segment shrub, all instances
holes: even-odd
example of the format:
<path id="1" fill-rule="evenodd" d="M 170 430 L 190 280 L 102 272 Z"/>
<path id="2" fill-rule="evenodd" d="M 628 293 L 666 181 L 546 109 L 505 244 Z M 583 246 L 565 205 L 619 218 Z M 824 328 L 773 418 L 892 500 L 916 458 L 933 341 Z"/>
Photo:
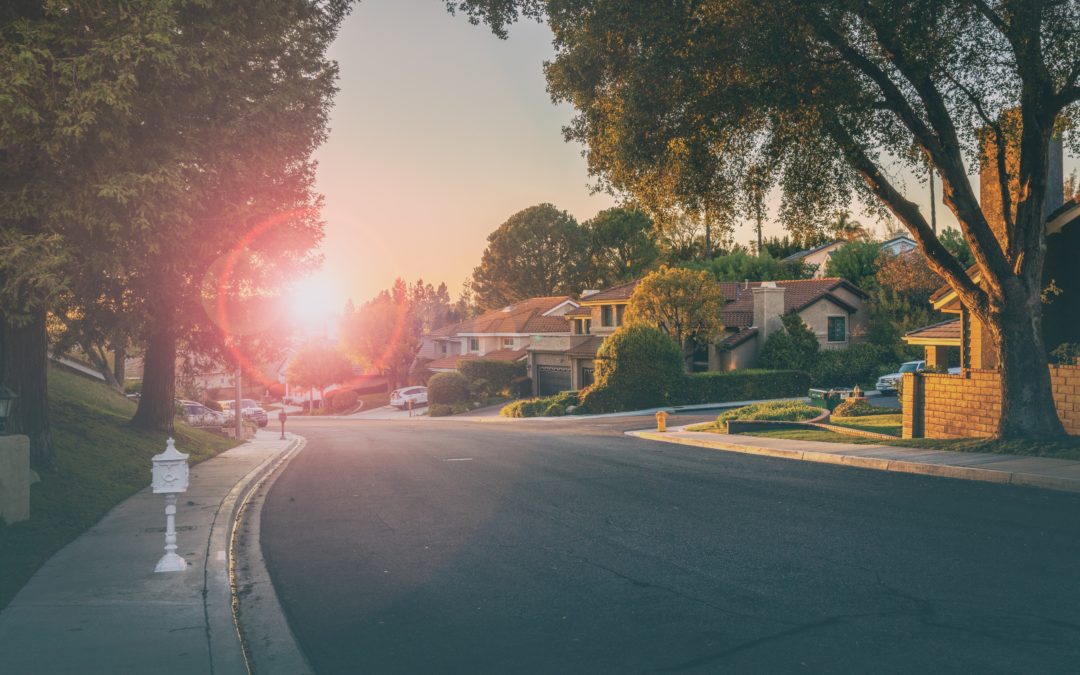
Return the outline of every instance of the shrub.
<path id="1" fill-rule="evenodd" d="M 759 362 L 762 368 L 776 370 L 799 370 L 808 371 L 816 364 L 821 346 L 816 337 L 797 313 L 789 312 L 780 317 L 785 330 L 774 332 L 767 337 Z"/>
<path id="2" fill-rule="evenodd" d="M 444 404 L 451 405 L 468 399 L 470 395 L 468 379 L 459 371 L 436 373 L 429 382 L 428 389 L 429 401 L 433 404 Z"/>
<path id="3" fill-rule="evenodd" d="M 820 353 L 811 374 L 814 386 L 825 388 L 832 387 L 851 387 L 856 384 L 869 389 L 873 389 L 878 376 L 895 371 L 895 355 L 891 349 L 869 343 L 860 343 L 844 349 L 834 350 L 825 350 Z"/>
<path id="4" fill-rule="evenodd" d="M 737 371 L 696 373 L 686 376 L 684 386 L 677 402 L 681 404 L 696 404 L 759 399 L 805 396 L 810 386 L 810 376 L 804 372 L 785 370 L 762 370 L 749 369 Z"/>
<path id="5" fill-rule="evenodd" d="M 432 417 L 449 416 L 455 413 L 451 405 L 443 404 L 430 404 L 428 411 L 428 415 Z"/>
<path id="6" fill-rule="evenodd" d="M 777 401 L 753 404 L 727 411 L 717 417 L 717 425 L 725 429 L 728 421 L 733 420 L 764 420 L 787 421 L 802 421 L 812 419 L 822 414 L 823 410 L 800 402 L 793 401 L 781 402 Z"/>
<path id="7" fill-rule="evenodd" d="M 610 403 L 620 410 L 647 408 L 665 404 L 677 394 L 683 381 L 683 357 L 680 348 L 665 334 L 653 327 L 642 325 L 621 327 L 604 341 L 597 352 L 596 382 L 590 389 L 605 390 L 604 408 Z M 596 405 L 601 403 L 593 394 Z"/>
<path id="8" fill-rule="evenodd" d="M 515 401 L 508 404 L 501 409 L 499 414 L 504 417 L 521 418 L 543 416 L 560 416 L 566 414 L 566 407 L 579 404 L 578 392 L 568 391 L 543 398 L 534 398 Z M 552 412 L 557 406 L 561 410 L 558 412 Z"/>
<path id="9" fill-rule="evenodd" d="M 545 411 L 544 415 L 548 417 L 555 417 L 564 416 L 566 412 L 565 406 L 558 403 L 551 403 Z"/>
<path id="10" fill-rule="evenodd" d="M 844 400 L 831 411 L 833 415 L 839 417 L 853 417 L 886 414 L 896 414 L 900 411 L 892 408 L 876 407 L 872 405 L 864 398 L 849 398 Z"/>
<path id="11" fill-rule="evenodd" d="M 496 394 L 508 391 L 515 379 L 524 375 L 525 367 L 523 363 L 514 363 L 485 359 L 478 359 L 459 362 L 458 369 L 465 377 L 474 382 L 484 380 L 489 388 L 487 393 Z"/>
<path id="12" fill-rule="evenodd" d="M 1080 344 L 1076 343 L 1063 343 L 1049 353 L 1050 363 L 1057 365 L 1073 365 L 1077 363 L 1080 358 Z"/>
<path id="13" fill-rule="evenodd" d="M 345 412 L 353 410 L 357 406 L 359 399 L 359 395 L 355 390 L 349 389 L 340 389 L 328 394 L 326 404 L 331 411 L 338 412 Z"/>

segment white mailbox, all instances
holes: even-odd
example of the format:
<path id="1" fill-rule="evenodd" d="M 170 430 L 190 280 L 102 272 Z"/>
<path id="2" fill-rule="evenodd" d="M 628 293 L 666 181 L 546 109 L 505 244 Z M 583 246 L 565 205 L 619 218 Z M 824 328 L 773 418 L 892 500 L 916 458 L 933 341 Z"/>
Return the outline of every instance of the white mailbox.
<path id="1" fill-rule="evenodd" d="M 185 570 L 187 566 L 186 561 L 176 553 L 177 548 L 175 523 L 177 494 L 187 490 L 189 481 L 188 455 L 176 450 L 174 439 L 168 438 L 166 451 L 152 457 L 152 492 L 165 494 L 166 510 L 165 553 L 155 567 L 155 572 L 172 572 Z"/>
<path id="2" fill-rule="evenodd" d="M 152 457 L 152 488 L 154 493 L 179 493 L 187 490 L 189 480 L 188 455 L 176 450 L 174 439 L 168 438 L 166 451 Z"/>

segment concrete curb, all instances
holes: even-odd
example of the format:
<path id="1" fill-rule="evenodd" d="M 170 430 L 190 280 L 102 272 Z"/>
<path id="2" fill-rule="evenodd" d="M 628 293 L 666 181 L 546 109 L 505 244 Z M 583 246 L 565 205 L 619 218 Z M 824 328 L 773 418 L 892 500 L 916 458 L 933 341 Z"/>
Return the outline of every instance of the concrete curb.
<path id="1" fill-rule="evenodd" d="M 235 621 L 235 607 L 236 597 L 232 582 L 233 561 L 231 547 L 236 521 L 250 487 L 257 482 L 301 441 L 302 437 L 295 437 L 283 450 L 268 457 L 233 485 L 221 501 L 211 526 L 205 560 L 204 603 L 212 607 L 232 607 L 232 611 L 208 611 L 206 615 L 212 662 L 220 666 L 228 665 L 230 670 L 251 672 L 247 664 L 246 651 Z M 226 552 L 225 560 L 210 560 L 211 551 Z M 223 637 L 232 635 L 236 639 L 232 640 Z M 212 573 L 214 578 L 212 584 L 210 577 Z"/>
<path id="2" fill-rule="evenodd" d="M 288 624 L 265 563 L 259 538 L 262 508 L 266 496 L 284 468 L 306 445 L 306 439 L 297 436 L 297 441 L 276 457 L 273 465 L 261 472 L 257 478 L 247 483 L 243 498 L 235 516 L 229 550 L 230 564 L 230 581 L 234 622 L 244 653 L 248 673 L 273 673 L 308 674 L 314 672 L 304 656 Z"/>
<path id="3" fill-rule="evenodd" d="M 868 445 L 862 454 L 846 449 L 829 452 L 802 450 L 795 448 L 774 448 L 693 437 L 671 435 L 681 430 L 673 429 L 666 433 L 651 431 L 627 431 L 627 435 L 645 439 L 739 453 L 821 463 L 844 465 L 874 470 L 925 475 L 966 480 L 1016 485 L 1080 493 L 1080 479 L 1061 476 L 1049 476 L 1023 472 L 954 464 L 919 462 L 918 457 L 955 455 L 957 459 L 971 458 L 971 453 L 909 449 Z M 907 458 L 875 456 L 884 452 L 893 455 L 897 450 L 909 450 L 912 454 Z M 1000 462 L 1024 458 L 1002 455 Z"/>

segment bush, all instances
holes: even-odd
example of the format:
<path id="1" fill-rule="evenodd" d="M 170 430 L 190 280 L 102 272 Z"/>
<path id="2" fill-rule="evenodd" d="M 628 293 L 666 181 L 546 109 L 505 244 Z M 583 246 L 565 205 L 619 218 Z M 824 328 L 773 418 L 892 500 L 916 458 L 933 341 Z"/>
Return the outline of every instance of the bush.
<path id="1" fill-rule="evenodd" d="M 784 328 L 769 335 L 764 345 L 759 361 L 760 366 L 765 369 L 778 370 L 796 370 L 809 371 L 815 364 L 818 358 L 820 346 L 817 338 L 797 313 L 789 312 L 781 317 Z"/>
<path id="2" fill-rule="evenodd" d="M 548 417 L 557 417 L 564 416 L 566 412 L 565 406 L 558 403 L 552 403 L 545 411 L 544 415 Z"/>
<path id="3" fill-rule="evenodd" d="M 1049 353 L 1050 363 L 1057 365 L 1075 365 L 1080 357 L 1080 344 L 1074 343 L 1063 343 Z"/>
<path id="4" fill-rule="evenodd" d="M 429 402 L 433 404 L 445 404 L 450 405 L 467 400 L 470 395 L 468 379 L 459 371 L 436 373 L 429 382 L 428 387 Z"/>
<path id="5" fill-rule="evenodd" d="M 450 405 L 444 404 L 430 404 L 428 411 L 428 415 L 432 417 L 450 416 L 450 415 L 454 414 L 454 410 Z"/>
<path id="6" fill-rule="evenodd" d="M 492 395 L 509 391 L 514 380 L 524 375 L 525 367 L 523 363 L 514 363 L 484 359 L 477 359 L 459 362 L 458 370 L 469 380 L 473 382 L 485 381 L 487 387 L 486 394 Z"/>
<path id="7" fill-rule="evenodd" d="M 515 401 L 508 404 L 501 409 L 499 414 L 504 417 L 521 418 L 544 416 L 561 416 L 566 414 L 566 407 L 579 404 L 579 393 L 572 391 L 567 391 L 543 398 L 534 398 Z M 552 410 L 556 408 L 560 409 L 558 411 Z"/>
<path id="8" fill-rule="evenodd" d="M 869 343 L 860 343 L 844 349 L 834 350 L 825 350 L 820 353 L 811 374 L 814 386 L 823 388 L 836 387 L 851 387 L 856 384 L 871 390 L 875 386 L 878 376 L 895 371 L 896 356 L 892 349 Z"/>
<path id="9" fill-rule="evenodd" d="M 729 420 L 763 420 L 786 421 L 802 421 L 812 419 L 822 414 L 822 409 L 810 406 L 801 402 L 789 401 L 787 402 L 768 402 L 749 405 L 727 411 L 717 417 L 717 425 L 724 428 Z"/>
<path id="10" fill-rule="evenodd" d="M 899 410 L 892 408 L 876 407 L 872 405 L 864 398 L 849 398 L 844 400 L 838 405 L 833 408 L 832 412 L 833 416 L 840 417 L 854 417 L 885 414 L 897 414 Z"/>
<path id="11" fill-rule="evenodd" d="M 696 373 L 686 376 L 684 386 L 677 402 L 681 404 L 697 404 L 760 399 L 805 396 L 810 386 L 810 376 L 804 372 L 785 370 L 764 370 L 749 369 L 737 371 Z"/>
<path id="12" fill-rule="evenodd" d="M 328 409 L 334 412 L 348 412 L 353 410 L 357 405 L 359 401 L 359 395 L 354 389 L 340 389 L 332 392 L 327 395 L 326 405 Z"/>
<path id="13" fill-rule="evenodd" d="M 666 404 L 676 396 L 683 382 L 683 357 L 681 349 L 665 334 L 653 327 L 642 325 L 622 327 L 603 341 L 597 353 L 596 382 L 590 389 L 605 390 L 603 404 L 605 408 L 614 405 L 616 409 L 627 410 L 653 407 Z M 600 394 L 592 393 L 595 405 L 601 405 Z M 583 397 L 583 403 L 593 410 Z"/>

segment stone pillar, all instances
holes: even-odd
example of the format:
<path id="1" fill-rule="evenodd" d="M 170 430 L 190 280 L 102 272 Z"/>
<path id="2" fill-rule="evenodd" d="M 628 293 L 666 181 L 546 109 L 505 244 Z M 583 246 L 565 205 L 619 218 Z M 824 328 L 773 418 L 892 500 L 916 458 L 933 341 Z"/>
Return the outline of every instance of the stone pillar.
<path id="1" fill-rule="evenodd" d="M 921 375 L 914 373 L 904 373 L 903 377 L 902 394 L 902 438 L 920 438 L 924 436 L 924 379 Z"/>
<path id="2" fill-rule="evenodd" d="M 22 435 L 12 435 L 10 436 L 0 436 L 0 518 L 8 524 L 27 520 L 30 516 L 30 495 L 31 473 L 29 457 L 29 437 Z"/>

